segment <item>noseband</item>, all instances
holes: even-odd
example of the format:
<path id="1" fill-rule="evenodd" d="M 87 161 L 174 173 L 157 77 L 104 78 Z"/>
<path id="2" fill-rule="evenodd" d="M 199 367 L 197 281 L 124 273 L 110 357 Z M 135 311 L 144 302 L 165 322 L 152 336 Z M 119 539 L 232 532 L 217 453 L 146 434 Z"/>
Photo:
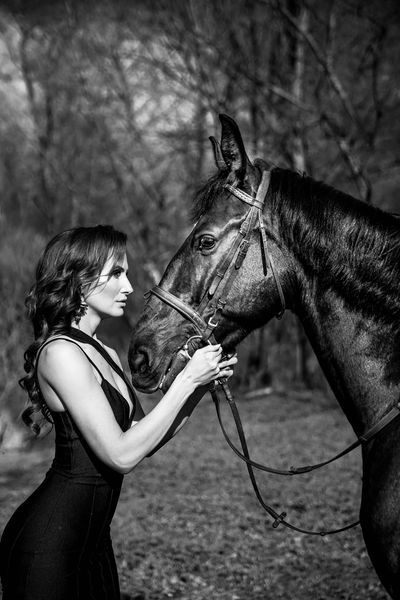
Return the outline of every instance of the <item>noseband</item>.
<path id="1" fill-rule="evenodd" d="M 231 247 L 218 269 L 209 287 L 204 294 L 196 310 L 170 292 L 155 285 L 149 292 L 174 309 L 193 325 L 199 335 L 192 335 L 179 351 L 186 359 L 190 359 L 188 344 L 190 340 L 197 339 L 204 344 L 215 343 L 214 330 L 218 325 L 217 316 L 223 309 L 234 279 L 246 256 L 250 243 L 250 238 L 258 223 L 260 232 L 264 274 L 266 277 L 269 267 L 273 276 L 280 300 L 280 310 L 276 316 L 279 320 L 283 315 L 286 308 L 284 295 L 268 245 L 263 219 L 263 211 L 270 181 L 270 171 L 264 171 L 255 198 L 234 186 L 227 183 L 223 187 L 237 198 L 250 206 Z M 253 461 L 250 457 L 244 432 L 239 413 L 232 395 L 226 383 L 221 384 L 234 418 L 242 448 L 242 452 L 232 443 L 223 425 L 220 412 L 219 399 L 214 386 L 210 391 L 215 404 L 218 418 L 222 431 L 230 447 L 246 464 L 255 494 L 259 502 L 266 512 L 274 519 L 273 525 L 274 529 L 281 524 L 290 529 L 306 534 L 323 536 L 344 531 L 358 525 L 359 520 L 338 529 L 317 531 L 300 528 L 285 520 L 286 512 L 279 514 L 270 506 L 264 502 L 254 475 L 254 469 L 282 475 L 297 475 L 312 471 L 328 464 L 345 455 L 357 447 L 370 441 L 385 427 L 400 415 L 400 402 L 371 428 L 345 449 L 330 459 L 313 465 L 298 467 L 292 467 L 288 470 L 276 469 Z"/>

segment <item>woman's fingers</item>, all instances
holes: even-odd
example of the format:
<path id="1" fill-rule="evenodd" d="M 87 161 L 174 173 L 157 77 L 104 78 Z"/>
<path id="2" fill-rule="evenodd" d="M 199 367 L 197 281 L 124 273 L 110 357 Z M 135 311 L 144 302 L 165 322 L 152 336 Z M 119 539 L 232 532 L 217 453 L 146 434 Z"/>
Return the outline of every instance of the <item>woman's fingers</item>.
<path id="1" fill-rule="evenodd" d="M 187 367 L 194 370 L 193 373 L 199 383 L 204 383 L 212 381 L 221 381 L 226 380 L 233 375 L 232 366 L 237 363 L 237 359 L 236 355 L 223 358 L 223 351 L 220 344 L 206 346 L 199 349 L 195 352 Z"/>
<path id="2" fill-rule="evenodd" d="M 218 346 L 214 346 L 208 347 L 208 354 L 211 359 L 217 362 L 221 361 L 222 353 L 222 348 L 219 344 Z"/>
<path id="3" fill-rule="evenodd" d="M 233 374 L 233 370 L 229 369 L 226 369 L 221 371 L 217 374 L 217 378 L 228 378 L 232 376 Z"/>
<path id="4" fill-rule="evenodd" d="M 237 357 L 236 355 L 233 356 L 225 360 L 219 362 L 219 371 L 216 376 L 216 379 L 226 380 L 230 378 L 233 374 L 233 371 L 232 366 L 238 362 Z"/>
<path id="5" fill-rule="evenodd" d="M 231 365 L 233 365 L 237 363 L 238 361 L 236 354 L 235 356 L 231 357 L 230 358 L 219 362 L 219 365 L 220 369 L 223 369 Z"/>
<path id="6" fill-rule="evenodd" d="M 226 372 L 227 370 L 231 371 L 230 367 L 238 362 L 236 355 L 230 357 L 222 361 L 222 346 L 214 346 L 215 349 L 210 355 L 211 360 L 209 364 L 211 368 L 213 368 L 216 374 L 220 375 L 222 371 Z"/>
<path id="7" fill-rule="evenodd" d="M 222 346 L 219 344 L 215 344 L 217 345 L 207 345 L 198 349 L 197 352 L 202 353 L 218 353 L 218 354 L 222 352 Z"/>

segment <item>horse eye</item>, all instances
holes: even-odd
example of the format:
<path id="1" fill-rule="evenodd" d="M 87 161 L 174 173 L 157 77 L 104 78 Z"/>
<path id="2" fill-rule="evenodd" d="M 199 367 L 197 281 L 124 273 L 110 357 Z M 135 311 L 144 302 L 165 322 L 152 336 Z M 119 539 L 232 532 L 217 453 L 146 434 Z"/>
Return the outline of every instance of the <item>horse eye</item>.
<path id="1" fill-rule="evenodd" d="M 200 238 L 199 243 L 199 250 L 202 251 L 209 251 L 213 249 L 215 245 L 216 241 L 215 238 L 214 238 L 209 235 L 205 235 Z"/>

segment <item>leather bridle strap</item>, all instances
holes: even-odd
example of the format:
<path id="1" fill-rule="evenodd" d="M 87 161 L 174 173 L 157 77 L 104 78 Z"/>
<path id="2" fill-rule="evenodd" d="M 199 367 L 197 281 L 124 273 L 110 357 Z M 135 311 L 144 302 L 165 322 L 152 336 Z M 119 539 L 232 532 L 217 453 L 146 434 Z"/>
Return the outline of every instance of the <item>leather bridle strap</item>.
<path id="1" fill-rule="evenodd" d="M 258 210 L 263 210 L 264 206 L 265 199 L 266 193 L 268 189 L 270 177 L 270 171 L 264 171 L 263 176 L 265 180 L 264 189 L 262 186 L 263 184 L 262 181 L 258 189 L 257 197 L 256 198 L 239 189 L 234 185 L 228 184 L 228 183 L 224 185 L 224 188 L 230 191 L 234 196 L 250 205 L 251 206 L 255 206 Z"/>
<path id="2" fill-rule="evenodd" d="M 400 416 L 400 402 L 385 415 L 372 427 L 346 448 L 328 460 L 316 464 L 297 467 L 291 467 L 287 470 L 274 468 L 254 461 L 242 454 L 238 448 L 233 443 L 229 437 L 223 425 L 219 408 L 219 398 L 216 405 L 218 419 L 225 438 L 228 444 L 237 456 L 255 469 L 274 474 L 289 476 L 304 474 L 313 471 L 329 464 L 346 455 L 356 448 L 368 442 L 393 421 Z M 239 413 L 232 395 L 228 399 L 235 421 L 238 430 L 243 429 Z M 226 396 L 228 387 L 223 387 Z"/>
<path id="3" fill-rule="evenodd" d="M 241 266 L 250 245 L 250 238 L 258 220 L 260 231 L 264 270 L 269 266 L 273 275 L 280 299 L 281 309 L 277 317 L 281 318 L 285 310 L 285 300 L 281 284 L 277 275 L 272 257 L 269 252 L 263 221 L 262 213 L 270 182 L 270 171 L 263 171 L 261 180 L 255 198 L 232 185 L 226 183 L 224 187 L 239 199 L 250 205 L 250 208 L 244 219 L 229 251 L 216 273 L 209 287 L 203 295 L 197 310 L 194 309 L 174 295 L 158 286 L 154 286 L 149 292 L 154 295 L 170 306 L 174 308 L 183 316 L 192 323 L 205 342 L 210 339 L 214 329 L 218 323 L 213 319 L 218 311 L 222 309 L 226 302 L 222 298 L 222 293 L 226 296 L 229 291 L 237 271 Z M 212 311 L 207 320 L 202 316 L 210 305 Z"/>
<path id="4" fill-rule="evenodd" d="M 207 328 L 207 324 L 200 314 L 176 296 L 158 286 L 154 286 L 149 292 L 157 297 L 165 303 L 173 308 L 185 318 L 192 323 L 202 337 L 204 332 Z"/>
<path id="5" fill-rule="evenodd" d="M 262 243 L 263 252 L 265 265 L 267 265 L 267 260 L 274 278 L 275 284 L 280 298 L 281 308 L 280 313 L 277 313 L 276 317 L 279 321 L 283 317 L 286 307 L 285 299 L 282 287 L 279 279 L 277 275 L 275 265 L 272 256 L 268 250 L 268 244 L 266 235 L 265 228 L 261 212 L 259 212 L 259 225 Z"/>
<path id="6" fill-rule="evenodd" d="M 285 520 L 287 512 L 278 513 L 264 501 L 255 478 L 253 467 L 250 460 L 248 448 L 240 418 L 236 405 L 228 386 L 224 383 L 222 387 L 233 414 L 243 452 L 243 456 L 247 459 L 246 464 L 252 486 L 258 501 L 262 507 L 274 520 L 273 527 L 276 528 L 281 524 L 287 528 L 305 534 L 323 536 L 342 532 L 358 525 L 359 521 L 354 522 L 337 529 L 329 530 L 309 530 L 298 527 Z M 211 394 L 216 407 L 217 413 L 220 417 L 219 402 L 217 393 L 214 389 Z M 222 427 L 225 436 L 224 428 Z"/>
<path id="7" fill-rule="evenodd" d="M 212 320 L 217 308 L 223 305 L 218 303 L 221 293 L 215 303 L 213 313 L 207 322 L 202 316 L 211 300 L 212 300 L 222 281 L 228 274 L 223 287 L 226 291 L 229 276 L 232 271 L 232 265 L 239 269 L 238 260 L 241 255 L 241 250 L 244 258 L 249 242 L 248 240 L 255 225 L 257 214 L 257 208 L 252 206 L 245 218 L 234 241 L 220 267 L 219 266 L 212 282 L 202 298 L 197 311 L 176 296 L 158 286 L 154 286 L 149 292 L 176 310 L 194 325 L 196 329 L 205 342 L 209 339 L 217 323 Z M 233 261 L 238 252 L 238 257 L 235 263 Z M 242 250 L 246 246 L 246 251 Z"/>
<path id="8" fill-rule="evenodd" d="M 280 299 L 281 309 L 276 316 L 277 319 L 281 319 L 286 309 L 285 297 L 283 291 L 272 256 L 269 251 L 268 244 L 263 218 L 263 211 L 270 182 L 271 171 L 263 171 L 261 181 L 257 193 L 256 199 L 234 186 L 226 183 L 224 187 L 232 194 L 239 199 L 247 203 L 253 207 L 257 208 L 258 219 L 261 238 L 261 244 L 263 255 L 264 274 L 267 275 L 267 266 L 271 270 Z"/>
<path id="9" fill-rule="evenodd" d="M 202 313 L 213 298 L 216 307 L 217 300 L 221 298 L 224 291 L 226 296 L 231 285 L 232 274 L 236 272 L 240 267 L 247 253 L 250 243 L 250 236 L 255 227 L 258 213 L 263 207 L 266 193 L 269 183 L 269 172 L 265 171 L 262 176 L 262 180 L 258 189 L 256 199 L 233 186 L 226 184 L 226 188 L 238 198 L 251 206 L 244 219 L 228 253 L 222 263 L 218 268 L 213 280 L 204 295 L 199 304 L 198 311 Z M 233 260 L 237 254 L 236 261 Z"/>

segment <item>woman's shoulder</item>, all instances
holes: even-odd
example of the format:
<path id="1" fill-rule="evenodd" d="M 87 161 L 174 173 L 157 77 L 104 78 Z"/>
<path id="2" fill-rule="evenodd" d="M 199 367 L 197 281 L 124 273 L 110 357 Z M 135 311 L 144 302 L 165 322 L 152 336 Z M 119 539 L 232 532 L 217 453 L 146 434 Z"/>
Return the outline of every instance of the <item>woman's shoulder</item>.
<path id="1" fill-rule="evenodd" d="M 92 386 L 95 380 L 101 382 L 91 366 L 93 364 L 83 348 L 77 343 L 65 338 L 54 337 L 44 347 L 37 359 L 36 366 L 38 376 L 60 394 L 66 393 L 70 390 L 76 390 L 77 386 L 81 388 L 87 386 Z"/>
<path id="2" fill-rule="evenodd" d="M 69 365 L 74 366 L 77 362 L 82 363 L 83 351 L 80 345 L 66 337 L 55 336 L 48 339 L 39 349 L 37 357 L 37 367 L 41 372 L 62 366 L 68 367 Z"/>

